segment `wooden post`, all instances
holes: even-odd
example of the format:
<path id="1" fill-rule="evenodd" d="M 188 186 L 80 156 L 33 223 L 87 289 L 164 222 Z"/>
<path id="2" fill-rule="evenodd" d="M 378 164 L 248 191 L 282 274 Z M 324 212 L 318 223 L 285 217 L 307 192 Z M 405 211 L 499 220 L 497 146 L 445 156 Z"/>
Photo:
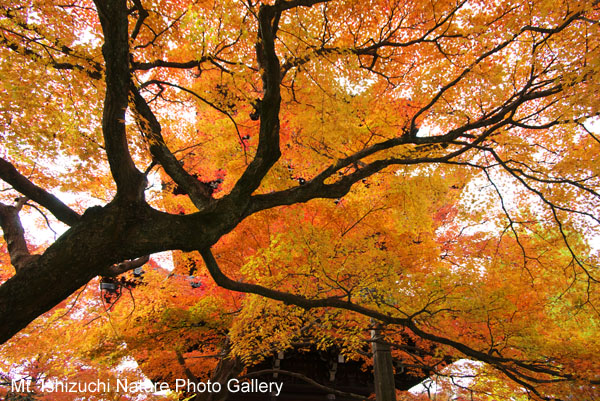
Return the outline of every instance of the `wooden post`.
<path id="1" fill-rule="evenodd" d="M 396 401 L 393 362 L 391 352 L 391 347 L 383 341 L 383 337 L 380 332 L 380 324 L 372 320 L 374 328 L 371 332 L 374 373 L 374 386 L 376 397 L 376 401 Z"/>

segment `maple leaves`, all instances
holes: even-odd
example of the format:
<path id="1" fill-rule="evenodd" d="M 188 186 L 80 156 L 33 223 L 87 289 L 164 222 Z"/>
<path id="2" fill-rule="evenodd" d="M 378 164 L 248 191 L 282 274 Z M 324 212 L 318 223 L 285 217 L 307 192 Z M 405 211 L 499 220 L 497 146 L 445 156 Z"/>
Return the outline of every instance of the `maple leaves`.
<path id="1" fill-rule="evenodd" d="M 40 1 L 0 7 L 0 120 L 3 140 L 0 177 L 7 185 L 2 195 L 2 227 L 9 256 L 17 272 L 0 285 L 1 338 L 3 342 L 98 275 L 116 276 L 146 262 L 150 254 L 167 250 L 199 251 L 207 270 L 194 255 L 194 274 L 211 276 L 219 287 L 255 295 L 243 297 L 210 286 L 211 297 L 188 288 L 175 307 L 168 302 L 156 276 L 138 293 L 156 308 L 135 309 L 136 319 L 146 327 L 215 321 L 225 316 L 213 307 L 230 295 L 239 317 L 217 326 L 190 328 L 176 353 L 164 358 L 186 372 L 184 355 L 201 335 L 234 339 L 227 347 L 245 362 L 309 333 L 322 348 L 335 343 L 350 354 L 358 352 L 369 317 L 388 324 L 390 341 L 403 345 L 408 335 L 420 348 L 415 365 L 434 372 L 439 361 L 423 357 L 435 347 L 444 364 L 463 357 L 483 361 L 536 397 L 560 395 L 554 383 L 580 380 L 596 383 L 597 271 L 598 261 L 587 243 L 599 226 L 598 138 L 593 124 L 600 105 L 594 96 L 599 82 L 598 5 L 594 2 L 500 2 L 336 1 L 214 2 L 97 0 L 58 5 Z M 30 251 L 18 216 L 30 200 L 70 227 L 46 249 Z M 103 205 L 88 209 L 60 200 L 62 190 Z M 273 318 L 257 339 L 253 329 L 267 313 Z M 136 328 L 121 327 L 133 349 Z M 114 317 L 126 311 L 127 297 L 120 297 Z M 259 297 L 296 305 L 288 307 Z"/>

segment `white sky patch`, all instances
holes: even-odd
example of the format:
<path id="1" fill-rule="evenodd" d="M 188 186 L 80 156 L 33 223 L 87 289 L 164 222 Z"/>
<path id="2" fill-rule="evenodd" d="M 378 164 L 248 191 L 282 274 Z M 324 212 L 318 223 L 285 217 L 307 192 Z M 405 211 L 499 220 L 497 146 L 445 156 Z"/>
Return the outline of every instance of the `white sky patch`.
<path id="1" fill-rule="evenodd" d="M 78 36 L 78 39 L 73 42 L 73 45 L 79 45 L 90 46 L 94 48 L 100 47 L 103 41 L 90 27 L 86 27 L 88 28 L 84 28 Z"/>
<path id="2" fill-rule="evenodd" d="M 39 14 L 35 9 L 31 8 L 28 10 L 27 17 L 27 24 L 32 25 L 38 25 L 42 23 L 42 19 Z"/>
<path id="3" fill-rule="evenodd" d="M 144 375 L 139 366 L 136 360 L 132 357 L 124 357 L 121 362 L 117 367 L 117 371 L 121 372 L 126 371 L 133 371 L 137 373 L 143 377 L 143 381 L 142 385 L 146 388 L 153 388 L 154 386 L 153 382 Z M 152 394 L 159 396 L 165 396 L 169 395 L 172 391 L 159 391 Z M 147 398 L 142 394 L 135 398 L 142 400 Z"/>
<path id="4" fill-rule="evenodd" d="M 147 184 L 145 194 L 146 200 L 152 204 L 152 200 L 156 199 L 160 199 L 163 190 L 162 186 L 162 182 L 158 171 L 155 170 L 150 172 L 147 176 Z"/>
<path id="5" fill-rule="evenodd" d="M 450 384 L 455 386 L 468 387 L 474 382 L 474 377 L 477 372 L 477 368 L 483 366 L 483 363 L 466 359 L 461 359 L 446 367 L 440 372 L 442 375 L 432 377 L 425 380 L 421 383 L 408 390 L 413 394 L 418 395 L 425 394 L 431 397 L 440 392 L 443 386 Z"/>
<path id="6" fill-rule="evenodd" d="M 490 373 L 487 365 L 481 362 L 467 359 L 461 359 L 441 370 L 438 375 L 435 375 L 427 379 L 410 389 L 409 392 L 415 395 L 427 395 L 430 400 L 449 401 L 471 399 L 479 392 L 487 399 L 508 401 L 529 400 L 530 398 L 524 388 L 515 388 L 503 387 L 501 383 L 496 380 L 500 377 Z M 488 380 L 495 385 L 490 387 L 487 383 Z M 478 381 L 482 381 L 477 387 L 477 389 L 474 388 Z M 507 399 L 507 391 L 510 391 L 511 396 Z M 510 379 L 506 378 L 507 383 Z"/>
<path id="7" fill-rule="evenodd" d="M 169 271 L 173 271 L 174 269 L 174 264 L 173 255 L 171 251 L 166 251 L 164 252 L 156 253 L 151 255 L 151 259 L 163 268 Z"/>
<path id="8" fill-rule="evenodd" d="M 353 83 L 347 78 L 343 77 L 335 78 L 335 79 L 343 88 L 347 90 L 350 95 L 358 95 L 366 91 L 370 85 L 374 83 L 376 80 L 368 79 L 362 79 L 357 83 Z"/>
<path id="9" fill-rule="evenodd" d="M 438 127 L 437 127 L 427 124 L 427 122 L 425 122 L 419 127 L 417 135 L 419 137 L 427 137 L 438 136 L 444 134 L 444 132 Z"/>

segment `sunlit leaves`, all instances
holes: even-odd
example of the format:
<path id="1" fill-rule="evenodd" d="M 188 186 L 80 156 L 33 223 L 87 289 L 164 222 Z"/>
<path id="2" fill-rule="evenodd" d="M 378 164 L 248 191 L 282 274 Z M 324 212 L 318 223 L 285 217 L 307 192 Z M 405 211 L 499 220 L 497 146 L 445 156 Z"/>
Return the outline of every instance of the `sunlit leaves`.
<path id="1" fill-rule="evenodd" d="M 121 84 L 144 97 L 160 124 L 150 136 L 131 96 L 129 110 L 117 122 L 128 126 L 121 144 L 150 181 L 145 199 L 178 229 L 194 218 L 190 237 L 212 234 L 206 241 L 176 242 L 173 248 L 191 251 L 211 246 L 223 273 L 235 280 L 314 300 L 335 300 L 347 307 L 406 327 L 385 327 L 385 337 L 396 345 L 394 356 L 416 370 L 433 371 L 465 355 L 491 363 L 479 369 L 473 389 L 504 395 L 508 390 L 499 384 L 503 373 L 546 387 L 548 393 L 560 395 L 552 380 L 597 380 L 598 256 L 589 246 L 600 224 L 597 116 L 600 108 L 596 95 L 600 64 L 597 4 L 592 2 L 514 1 L 334 1 L 295 7 L 286 2 L 188 1 L 157 0 L 128 2 L 129 42 L 120 44 L 129 53 Z M 213 285 L 197 254 L 175 251 L 173 271 L 149 270 L 141 284 L 107 306 L 97 294 L 86 294 L 87 311 L 69 321 L 52 315 L 54 331 L 81 352 L 64 353 L 70 364 L 114 364 L 133 355 L 148 378 L 172 381 L 179 374 L 206 377 L 227 352 L 248 364 L 307 341 L 314 350 L 334 348 L 357 359 L 368 347 L 368 331 L 375 323 L 361 314 L 324 308 L 311 312 L 251 295 L 234 294 Z M 118 209 L 103 140 L 113 133 L 100 131 L 104 96 L 103 37 L 93 5 L 85 1 L 61 5 L 37 0 L 21 5 L 8 3 L 0 9 L 0 116 L 3 155 L 31 180 L 52 191 L 74 192 L 83 202 L 94 198 Z M 206 202 L 190 201 L 182 180 L 173 177 L 173 164 L 207 192 Z M 229 192 L 250 164 L 253 181 L 243 198 Z M 11 358 L 26 366 L 33 349 L 23 345 Z M 148 150 L 163 140 L 172 165 Z M 38 361 L 47 362 L 57 343 L 47 342 Z M 132 252 L 155 252 L 146 238 Z M 271 11 L 258 32 L 260 8 Z M 151 212 L 138 193 L 141 216 Z M 50 374 L 63 374 L 53 363 L 43 367 Z M 8 188 L 1 199 L 12 202 L 16 193 Z M 252 170 L 271 157 L 263 174 Z M 73 335 L 83 324 L 86 341 Z M 159 232 L 168 241 L 179 232 Z M 130 249 L 110 249 L 125 256 Z M 267 44 L 276 54 L 262 51 Z M 2 268 L 2 278 L 13 272 Z"/>

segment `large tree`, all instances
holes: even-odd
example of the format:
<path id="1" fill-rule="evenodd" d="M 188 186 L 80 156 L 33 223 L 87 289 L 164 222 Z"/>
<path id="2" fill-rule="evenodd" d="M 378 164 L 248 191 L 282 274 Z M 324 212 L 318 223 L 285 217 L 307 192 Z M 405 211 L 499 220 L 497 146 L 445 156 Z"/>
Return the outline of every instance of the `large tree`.
<path id="1" fill-rule="evenodd" d="M 5 1 L 0 8 L 0 54 L 2 145 L 0 177 L 5 184 L 0 220 L 14 273 L 0 286 L 0 340 L 7 340 L 97 276 L 116 276 L 143 264 L 154 253 L 175 249 L 200 254 L 212 279 L 225 289 L 254 294 L 303 308 L 341 308 L 405 331 L 460 355 L 489 364 L 537 396 L 560 394 L 557 383 L 587 383 L 573 388 L 592 392 L 599 375 L 596 355 L 598 259 L 587 244 L 597 232 L 599 220 L 599 140 L 592 125 L 600 107 L 597 96 L 600 62 L 599 8 L 596 1 L 353 1 L 297 0 L 267 2 L 98 0 L 60 3 L 41 1 Z M 245 250 L 250 221 L 270 218 L 303 227 L 282 230 L 266 249 L 241 252 L 238 265 L 210 250 L 216 245 Z M 32 253 L 20 216 L 29 208 L 46 211 L 69 228 L 50 245 Z M 376 213 L 367 230 L 352 230 Z M 281 286 L 281 272 L 299 281 Z M 486 186 L 485 199 L 476 201 L 478 187 Z M 331 264 L 336 272 L 306 268 Z M 351 254 L 358 256 L 350 268 L 345 261 Z M 332 221 L 346 228 L 330 231 Z M 308 246 L 313 237 L 321 246 Z"/>

